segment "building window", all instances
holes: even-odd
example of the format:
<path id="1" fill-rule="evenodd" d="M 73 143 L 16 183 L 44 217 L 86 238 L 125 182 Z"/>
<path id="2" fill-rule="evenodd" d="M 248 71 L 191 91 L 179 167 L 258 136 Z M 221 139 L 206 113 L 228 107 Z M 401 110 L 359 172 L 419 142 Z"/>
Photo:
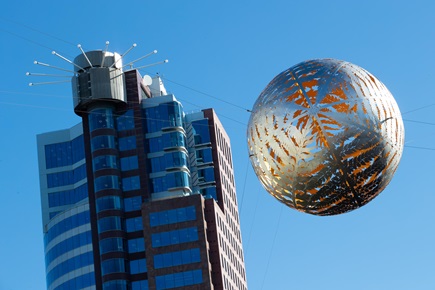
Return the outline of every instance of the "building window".
<path id="1" fill-rule="evenodd" d="M 103 290 L 127 290 L 127 281 L 123 280 L 111 280 L 113 281 L 108 281 L 103 283 Z"/>
<path id="2" fill-rule="evenodd" d="M 154 256 L 154 268 L 157 269 L 176 266 L 193 263 L 200 262 L 200 253 L 199 248 L 192 248 L 194 249 L 189 249 L 181 251 L 169 252 L 170 253 L 159 254 Z"/>
<path id="3" fill-rule="evenodd" d="M 134 218 L 126 219 L 126 231 L 128 232 L 132 232 L 139 231 L 143 229 L 142 218 L 143 217 L 136 217 Z"/>
<path id="4" fill-rule="evenodd" d="M 118 165 L 116 156 L 112 155 L 103 155 L 105 156 L 100 156 L 93 158 L 93 170 L 94 172 L 102 169 L 118 169 Z"/>
<path id="5" fill-rule="evenodd" d="M 141 252 L 145 251 L 145 245 L 144 238 L 135 238 L 137 239 L 132 239 L 128 240 L 128 252 L 131 253 Z"/>
<path id="6" fill-rule="evenodd" d="M 189 175 L 187 172 L 181 171 L 182 172 L 178 172 L 170 173 L 162 177 L 159 177 L 151 179 L 151 184 L 152 186 L 151 191 L 154 192 L 161 192 L 166 191 L 171 188 L 180 187 L 189 187 Z"/>
<path id="7" fill-rule="evenodd" d="M 110 252 L 120 252 L 124 251 L 123 243 L 123 239 L 121 238 L 108 238 L 100 241 L 100 254 L 104 254 Z"/>
<path id="8" fill-rule="evenodd" d="M 118 210 L 122 209 L 121 202 L 121 198 L 118 196 L 103 196 L 105 197 L 97 198 L 96 203 L 96 207 L 97 213 L 106 210 Z"/>
<path id="9" fill-rule="evenodd" d="M 97 129 L 110 128 L 114 128 L 113 116 L 111 108 L 99 108 L 101 109 L 97 109 L 91 110 L 91 111 L 89 115 L 89 127 L 91 132 Z"/>
<path id="10" fill-rule="evenodd" d="M 119 180 L 118 176 L 112 175 L 105 175 L 107 176 L 102 176 L 95 179 L 94 185 L 95 191 L 96 192 L 107 189 L 119 189 Z"/>
<path id="11" fill-rule="evenodd" d="M 142 202 L 142 200 L 141 196 L 133 196 L 135 197 L 128 198 L 124 198 L 124 208 L 125 212 L 135 211 L 136 210 L 140 210 Z"/>
<path id="12" fill-rule="evenodd" d="M 50 208 L 60 206 L 74 204 L 88 197 L 88 191 L 87 184 L 84 184 L 72 190 L 61 191 L 59 192 L 53 192 L 48 194 L 49 206 Z"/>
<path id="13" fill-rule="evenodd" d="M 182 110 L 181 105 L 177 102 L 168 102 L 155 107 L 149 108 L 144 109 L 145 115 L 145 122 L 147 133 L 150 133 L 159 131 L 163 128 L 172 127 L 181 127 L 183 122 L 182 117 Z"/>
<path id="14" fill-rule="evenodd" d="M 92 152 L 93 152 L 100 149 L 108 149 L 106 148 L 116 149 L 116 146 L 115 137 L 111 135 L 104 135 L 102 136 L 97 136 L 91 139 L 91 148 Z"/>
<path id="15" fill-rule="evenodd" d="M 120 161 L 121 165 L 121 169 L 122 171 L 126 171 L 133 170 L 138 168 L 138 160 L 137 156 L 131 156 L 129 157 L 121 158 Z"/>
<path id="16" fill-rule="evenodd" d="M 125 264 L 124 259 L 116 258 L 118 259 L 111 259 L 103 261 L 102 260 L 101 266 L 102 264 L 102 275 L 108 275 L 106 274 L 116 273 L 125 272 Z"/>
<path id="17" fill-rule="evenodd" d="M 140 188 L 140 180 L 139 176 L 134 176 L 130 177 L 124 178 L 122 180 L 122 187 L 123 191 L 127 191 L 136 190 Z"/>
<path id="18" fill-rule="evenodd" d="M 118 131 L 122 131 L 132 129 L 134 129 L 134 119 L 133 110 L 128 110 L 127 112 L 117 118 L 116 119 L 116 123 Z"/>
<path id="19" fill-rule="evenodd" d="M 196 227 L 189 227 L 191 228 L 186 228 L 172 231 L 156 233 L 151 235 L 152 245 L 154 247 L 159 247 L 177 244 L 195 241 L 199 240 L 198 239 L 198 232 Z"/>
<path id="20" fill-rule="evenodd" d="M 130 268 L 130 274 L 137 274 L 147 272 L 146 259 L 141 259 L 137 260 L 133 260 L 129 262 Z"/>
<path id="21" fill-rule="evenodd" d="M 131 282 L 131 290 L 149 290 L 148 281 L 149 280 L 142 280 L 140 281 L 135 281 Z"/>
<path id="22" fill-rule="evenodd" d="M 71 141 L 52 144 L 45 145 L 45 151 L 46 167 L 47 169 L 65 166 L 74 164 L 79 161 L 85 159 L 84 146 L 84 139 L 82 134 Z"/>
<path id="23" fill-rule="evenodd" d="M 202 272 L 199 268 L 198 270 L 187 271 L 178 273 L 156 276 L 156 290 L 169 289 L 197 284 L 201 284 L 203 281 L 202 276 Z"/>
<path id="24" fill-rule="evenodd" d="M 47 175 L 47 184 L 48 188 L 50 188 L 64 186 L 73 184 L 86 178 L 87 177 L 86 172 L 86 168 L 85 164 L 84 164 L 73 170 L 59 172 L 48 174 Z"/>
<path id="25" fill-rule="evenodd" d="M 150 213 L 150 224 L 152 227 L 157 226 L 176 223 L 194 220 L 196 219 L 196 211 L 194 206 L 186 207 L 175 209 L 152 213 Z"/>
<path id="26" fill-rule="evenodd" d="M 201 144 L 210 143 L 210 135 L 209 128 L 208 119 L 201 119 L 203 120 L 198 120 L 191 123 L 194 130 L 194 136 L 195 144 L 197 145 Z"/>
<path id="27" fill-rule="evenodd" d="M 122 229 L 120 217 L 116 216 L 112 216 L 108 217 L 105 217 L 98 220 L 98 233 L 101 233 L 107 231 L 120 230 Z"/>
<path id="28" fill-rule="evenodd" d="M 134 149 L 136 148 L 136 136 L 127 136 L 129 137 L 119 138 L 118 141 L 119 145 L 119 149 L 120 151 L 124 151 Z"/>

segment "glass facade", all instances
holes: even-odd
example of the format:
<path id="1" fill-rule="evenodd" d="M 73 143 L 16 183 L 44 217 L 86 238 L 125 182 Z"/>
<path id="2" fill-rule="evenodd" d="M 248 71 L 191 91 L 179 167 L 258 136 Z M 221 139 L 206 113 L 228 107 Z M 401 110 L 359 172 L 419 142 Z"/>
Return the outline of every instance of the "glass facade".
<path id="1" fill-rule="evenodd" d="M 211 140 L 209 120 L 199 113 L 192 119 L 186 118 L 181 105 L 173 96 L 168 95 L 161 98 L 142 99 L 138 104 L 128 104 L 120 114 L 115 106 L 108 103 L 99 107 L 93 106 L 84 117 L 90 133 L 87 146 L 91 176 L 87 177 L 83 132 L 76 128 L 74 132 L 59 139 L 55 131 L 46 142 L 38 143 L 40 154 L 43 158 L 42 185 L 43 212 L 48 210 L 44 217 L 47 283 L 50 290 L 67 289 L 95 288 L 124 290 L 169 289 L 200 284 L 210 279 L 208 274 L 203 273 L 201 259 L 200 241 L 205 231 L 194 221 L 204 218 L 204 212 L 192 205 L 180 204 L 175 208 L 146 212 L 149 223 L 144 225 L 141 208 L 146 203 L 194 194 L 200 194 L 204 197 L 217 199 L 214 156 Z M 90 220 L 91 212 L 96 218 L 98 240 L 99 258 L 94 265 Z M 87 181 L 94 183 L 89 184 L 95 208 L 89 209 Z M 94 267 L 98 267 L 104 279 L 94 277 Z M 147 268 L 147 260 L 157 274 L 151 277 Z M 153 248 L 152 253 L 147 255 L 145 243 Z M 174 271 L 168 271 L 172 266 Z"/>

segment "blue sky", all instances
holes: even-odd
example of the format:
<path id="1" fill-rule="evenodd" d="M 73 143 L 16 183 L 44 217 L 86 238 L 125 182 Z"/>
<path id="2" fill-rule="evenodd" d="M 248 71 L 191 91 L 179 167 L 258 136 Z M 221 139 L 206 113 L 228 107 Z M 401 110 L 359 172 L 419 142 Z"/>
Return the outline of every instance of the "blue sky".
<path id="1" fill-rule="evenodd" d="M 178 1 L 92 1 L 57 2 L 24 0 L 4 3 L 0 15 L 0 127 L 3 136 L 0 140 L 0 172 L 2 236 L 0 240 L 0 289 L 45 289 L 45 279 L 36 146 L 36 134 L 71 127 L 81 120 L 73 114 L 70 84 L 28 87 L 27 83 L 39 81 L 25 76 L 26 71 L 53 73 L 33 64 L 35 60 L 67 68 L 71 66 L 51 54 L 52 49 L 71 59 L 81 52 L 75 47 L 79 42 L 85 50 L 102 49 L 106 40 L 110 41 L 109 50 L 122 53 L 134 43 L 139 44 L 126 59 L 133 60 L 155 49 L 160 52 L 148 59 L 147 63 L 169 59 L 168 64 L 150 68 L 142 73 L 163 75 L 166 89 L 182 101 L 187 112 L 209 107 L 215 108 L 231 139 L 249 289 L 332 289 L 336 290 L 361 289 L 435 289 L 435 232 L 434 189 L 432 185 L 435 159 L 435 102 L 434 98 L 435 36 L 434 2 L 427 1 Z M 263 190 L 248 161 L 246 130 L 249 114 L 243 109 L 251 109 L 258 95 L 275 75 L 295 64 L 308 59 L 327 57 L 346 60 L 365 68 L 379 78 L 393 94 L 403 114 L 406 131 L 405 149 L 398 171 L 385 191 L 363 208 L 340 216 L 316 217 L 294 211 L 282 205 Z"/>

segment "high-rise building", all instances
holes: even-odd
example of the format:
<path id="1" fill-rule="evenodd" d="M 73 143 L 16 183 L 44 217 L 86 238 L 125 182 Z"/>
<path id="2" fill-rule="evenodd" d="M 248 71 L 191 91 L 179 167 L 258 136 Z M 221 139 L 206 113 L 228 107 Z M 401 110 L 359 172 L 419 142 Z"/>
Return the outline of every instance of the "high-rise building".
<path id="1" fill-rule="evenodd" d="M 73 78 L 74 110 L 82 119 L 82 123 L 67 130 L 38 135 L 38 152 L 40 172 L 47 282 L 48 289 L 133 289 L 247 289 L 230 141 L 218 118 L 211 108 L 186 115 L 181 104 L 172 94 L 168 94 L 160 78 L 142 77 L 135 68 L 123 72 L 122 59 L 117 53 L 91 51 L 75 57 L 75 74 Z"/>

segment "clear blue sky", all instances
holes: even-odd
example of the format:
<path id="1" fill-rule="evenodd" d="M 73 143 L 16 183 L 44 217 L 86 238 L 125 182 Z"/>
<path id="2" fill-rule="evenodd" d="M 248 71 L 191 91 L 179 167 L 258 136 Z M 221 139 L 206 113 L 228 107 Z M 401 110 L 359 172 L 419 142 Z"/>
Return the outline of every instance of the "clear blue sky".
<path id="1" fill-rule="evenodd" d="M 38 82 L 37 78 L 25 77 L 26 71 L 55 73 L 33 64 L 34 60 L 69 68 L 69 64 L 51 55 L 53 49 L 70 58 L 80 53 L 76 45 L 80 42 L 85 50 L 102 49 L 106 40 L 111 41 L 110 50 L 122 53 L 134 43 L 139 44 L 129 55 L 128 59 L 133 60 L 155 49 L 159 51 L 148 63 L 168 58 L 170 63 L 147 70 L 151 74 L 158 72 L 165 78 L 166 88 L 183 102 L 186 112 L 206 107 L 215 108 L 228 132 L 232 142 L 247 275 L 249 289 L 284 289 L 384 290 L 435 289 L 435 191 L 433 186 L 435 153 L 435 16 L 435 3 L 431 1 L 246 1 L 109 1 L 24 1 L 4 2 L 0 13 L 0 133 L 0 184 L 2 199 L 0 210 L 2 229 L 0 244 L 0 290 L 45 289 L 45 277 L 36 146 L 36 134 L 73 126 L 81 120 L 73 114 L 70 84 L 27 87 L 28 82 Z M 275 75 L 295 64 L 307 59 L 330 57 L 349 61 L 363 67 L 378 77 L 394 95 L 404 115 L 406 132 L 405 150 L 398 171 L 387 189 L 365 207 L 347 214 L 331 217 L 317 217 L 297 212 L 283 206 L 262 189 L 248 161 L 246 131 L 249 114 L 239 107 L 250 109 L 260 92 Z"/>

